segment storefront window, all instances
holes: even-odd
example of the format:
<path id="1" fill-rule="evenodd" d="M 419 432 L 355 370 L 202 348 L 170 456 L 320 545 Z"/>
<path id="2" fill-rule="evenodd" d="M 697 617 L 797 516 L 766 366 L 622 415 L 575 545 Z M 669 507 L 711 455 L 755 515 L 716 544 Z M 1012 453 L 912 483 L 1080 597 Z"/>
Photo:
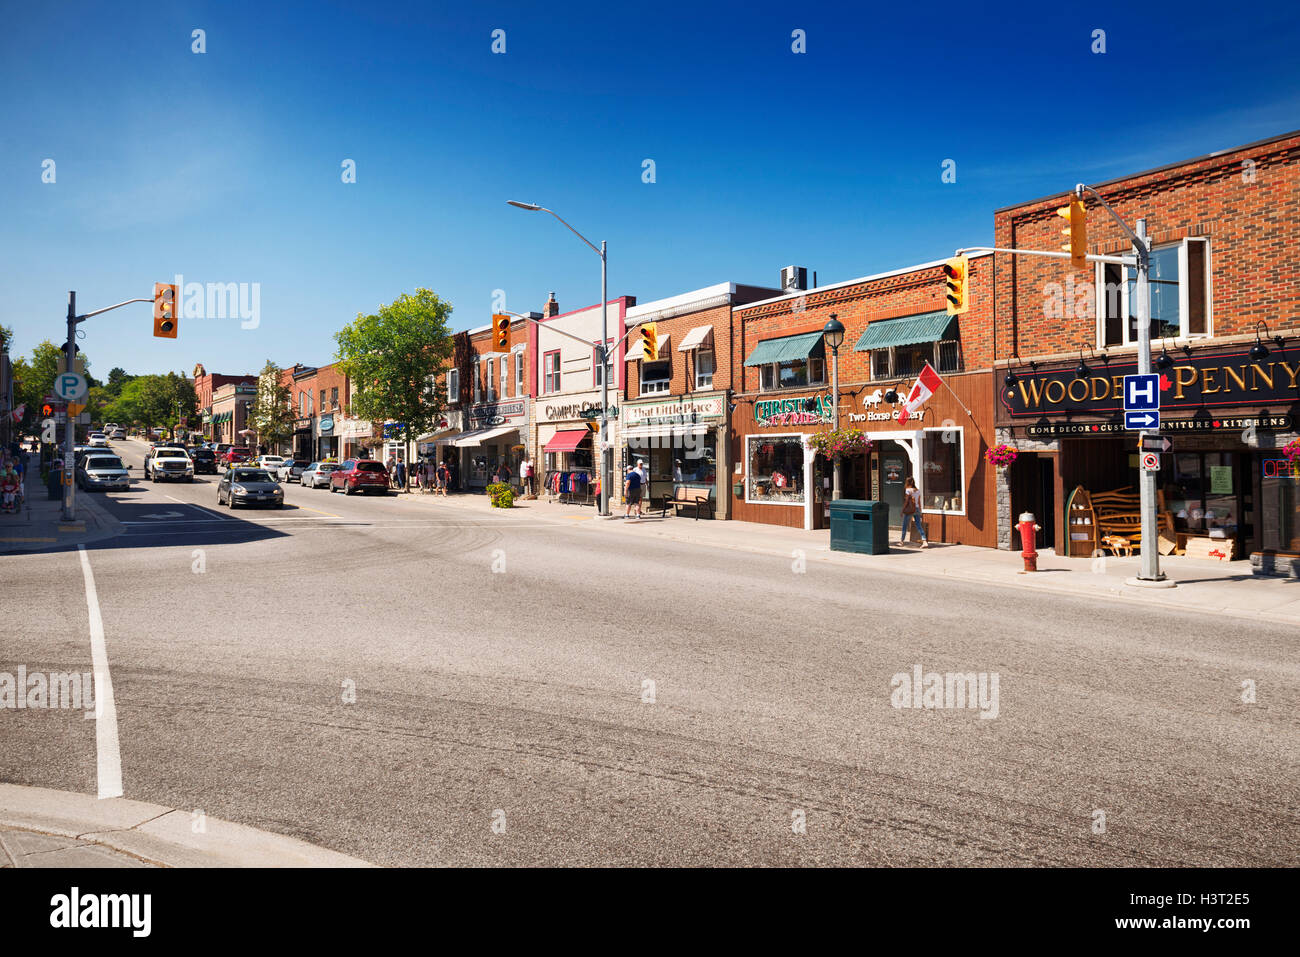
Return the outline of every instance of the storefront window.
<path id="1" fill-rule="evenodd" d="M 1286 552 L 1300 551 L 1300 468 L 1294 466 L 1286 459 L 1279 456 L 1270 455 L 1262 459 L 1262 548 Z"/>
<path id="2" fill-rule="evenodd" d="M 782 504 L 802 504 L 804 500 L 803 476 L 804 470 L 804 449 L 802 436 L 749 436 L 747 440 L 748 488 L 747 501 L 759 503 Z"/>
<path id="3" fill-rule="evenodd" d="M 922 455 L 924 511 L 964 512 L 963 448 L 964 434 L 961 427 L 942 428 L 924 431 Z"/>
<path id="4" fill-rule="evenodd" d="M 1163 485 L 1165 509 L 1173 513 L 1176 531 L 1228 538 L 1237 535 L 1237 495 L 1234 452 L 1218 453 L 1176 453 L 1171 456 L 1173 463 L 1172 478 Z"/>

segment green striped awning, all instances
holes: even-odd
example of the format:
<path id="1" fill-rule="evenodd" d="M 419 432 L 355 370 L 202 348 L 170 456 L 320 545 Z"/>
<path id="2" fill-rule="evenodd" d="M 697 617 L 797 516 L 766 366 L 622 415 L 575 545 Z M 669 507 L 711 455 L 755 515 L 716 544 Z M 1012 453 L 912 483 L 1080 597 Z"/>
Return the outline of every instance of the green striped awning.
<path id="1" fill-rule="evenodd" d="M 948 315 L 946 311 L 941 311 L 877 321 L 870 323 L 855 347 L 855 351 L 861 351 L 939 341 L 945 338 L 945 334 L 955 317 Z"/>
<path id="2" fill-rule="evenodd" d="M 764 365 L 807 359 L 821 341 L 824 334 L 820 331 L 760 341 L 744 362 L 745 367 Z"/>

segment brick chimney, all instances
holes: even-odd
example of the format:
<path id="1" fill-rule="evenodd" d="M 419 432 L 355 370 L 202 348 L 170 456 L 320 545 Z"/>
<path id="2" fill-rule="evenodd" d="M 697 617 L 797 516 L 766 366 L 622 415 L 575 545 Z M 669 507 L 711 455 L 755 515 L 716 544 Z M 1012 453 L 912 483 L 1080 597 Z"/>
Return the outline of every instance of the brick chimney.
<path id="1" fill-rule="evenodd" d="M 555 298 L 555 292 L 549 292 L 549 298 L 544 307 L 544 318 L 548 319 L 558 315 L 559 310 L 558 303 Z"/>

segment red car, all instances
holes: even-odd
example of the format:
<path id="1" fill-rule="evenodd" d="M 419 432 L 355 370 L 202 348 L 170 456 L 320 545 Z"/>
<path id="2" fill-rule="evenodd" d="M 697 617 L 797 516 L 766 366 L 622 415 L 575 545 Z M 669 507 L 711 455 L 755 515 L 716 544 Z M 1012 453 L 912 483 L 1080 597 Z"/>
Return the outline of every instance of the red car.
<path id="1" fill-rule="evenodd" d="M 251 450 L 247 447 L 242 447 L 232 446 L 222 455 L 220 460 L 224 465 L 228 467 L 232 465 L 245 463 L 249 461 L 251 457 Z"/>
<path id="2" fill-rule="evenodd" d="M 382 495 L 386 495 L 389 488 L 389 476 L 385 467 L 380 461 L 351 459 L 346 461 L 330 475 L 330 489 L 331 493 L 341 489 L 347 496 L 357 492 L 377 492 Z"/>

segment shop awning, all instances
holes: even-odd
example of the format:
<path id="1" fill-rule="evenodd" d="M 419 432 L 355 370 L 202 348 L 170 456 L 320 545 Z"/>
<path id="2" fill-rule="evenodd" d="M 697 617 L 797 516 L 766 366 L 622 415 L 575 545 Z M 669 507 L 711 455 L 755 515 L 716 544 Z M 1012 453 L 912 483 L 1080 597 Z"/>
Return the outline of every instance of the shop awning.
<path id="1" fill-rule="evenodd" d="M 518 431 L 518 426 L 503 426 L 469 431 L 455 438 L 454 443 L 457 448 L 480 446 L 486 441 L 509 433 Z"/>
<path id="2" fill-rule="evenodd" d="M 678 351 L 690 351 L 712 343 L 713 331 L 713 325 L 706 325 L 692 328 L 683 339 L 678 347 Z"/>
<path id="3" fill-rule="evenodd" d="M 760 341 L 743 364 L 747 367 L 807 359 L 822 340 L 824 334 L 820 331 Z"/>
<path id="4" fill-rule="evenodd" d="M 546 453 L 570 453 L 576 450 L 580 444 L 593 433 L 588 429 L 557 431 L 542 450 Z"/>
<path id="5" fill-rule="evenodd" d="M 639 337 L 633 337 L 628 346 L 625 356 L 625 361 L 629 362 L 638 360 L 643 358 L 641 345 Z M 665 351 L 668 347 L 670 336 L 669 334 L 659 335 L 657 341 L 657 349 L 656 358 L 663 358 Z"/>
<path id="6" fill-rule="evenodd" d="M 943 339 L 951 323 L 955 317 L 948 315 L 946 311 L 942 311 L 877 321 L 870 323 L 855 347 L 855 351 L 861 351 L 939 341 Z"/>

